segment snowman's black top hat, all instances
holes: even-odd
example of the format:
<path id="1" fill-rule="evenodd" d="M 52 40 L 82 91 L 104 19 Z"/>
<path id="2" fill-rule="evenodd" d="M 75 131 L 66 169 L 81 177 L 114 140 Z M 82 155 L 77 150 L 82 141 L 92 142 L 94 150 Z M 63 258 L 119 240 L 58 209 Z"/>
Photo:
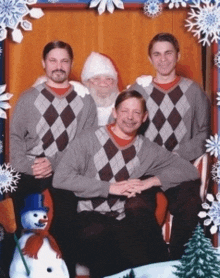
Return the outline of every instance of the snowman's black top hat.
<path id="1" fill-rule="evenodd" d="M 49 208 L 44 206 L 43 203 L 44 196 L 42 194 L 34 193 L 36 194 L 31 194 L 26 197 L 25 200 L 25 205 L 23 209 L 22 209 L 20 213 L 21 215 L 28 211 L 37 210 L 41 210 L 47 212 L 48 212 Z"/>

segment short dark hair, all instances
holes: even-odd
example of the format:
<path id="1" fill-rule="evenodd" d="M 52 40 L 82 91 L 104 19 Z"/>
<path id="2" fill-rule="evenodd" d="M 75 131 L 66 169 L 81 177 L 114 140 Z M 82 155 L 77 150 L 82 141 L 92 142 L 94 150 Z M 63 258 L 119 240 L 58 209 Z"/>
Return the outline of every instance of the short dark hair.
<path id="1" fill-rule="evenodd" d="M 65 49 L 68 53 L 72 61 L 74 57 L 72 48 L 71 47 L 69 44 L 62 41 L 52 41 L 50 42 L 44 47 L 42 57 L 43 55 L 43 60 L 45 60 L 47 55 L 52 49 L 59 48 Z"/>
<path id="2" fill-rule="evenodd" d="M 126 91 L 121 92 L 118 96 L 115 102 L 115 109 L 117 110 L 119 107 L 121 103 L 128 99 L 132 98 L 136 98 L 140 100 L 141 101 L 142 109 L 144 113 L 147 112 L 146 102 L 143 96 L 138 92 L 134 90 L 129 91 L 125 90 Z"/>
<path id="3" fill-rule="evenodd" d="M 157 35 L 153 37 L 153 38 L 150 42 L 148 48 L 148 55 L 151 56 L 151 51 L 153 47 L 153 45 L 157 42 L 170 42 L 174 47 L 177 53 L 179 53 L 180 49 L 178 41 L 176 38 L 176 37 L 169 33 L 158 33 Z"/>

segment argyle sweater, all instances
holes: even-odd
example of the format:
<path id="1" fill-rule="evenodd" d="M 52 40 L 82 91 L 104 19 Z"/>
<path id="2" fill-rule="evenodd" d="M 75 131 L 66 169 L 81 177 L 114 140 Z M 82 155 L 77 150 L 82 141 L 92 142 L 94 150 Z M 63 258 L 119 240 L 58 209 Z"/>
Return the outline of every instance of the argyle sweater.
<path id="1" fill-rule="evenodd" d="M 78 212 L 85 211 L 94 211 L 113 216 L 120 221 L 124 216 L 124 199 L 118 196 L 108 195 L 110 183 L 126 180 L 130 178 L 138 178 L 144 175 L 150 175 L 157 176 L 160 180 L 164 190 L 175 186 L 184 181 L 194 180 L 198 178 L 198 173 L 195 167 L 189 162 L 172 153 L 152 142 L 148 139 L 141 135 L 136 137 L 130 144 L 124 147 L 119 146 L 109 132 L 106 127 L 101 127 L 97 129 L 87 130 L 74 140 L 74 144 L 70 144 L 68 150 L 63 157 L 56 170 L 53 180 L 53 187 L 73 191 L 75 195 L 81 198 L 78 205 Z"/>
<path id="2" fill-rule="evenodd" d="M 148 117 L 149 124 L 145 134 L 146 137 L 169 150 L 177 152 L 182 157 L 190 161 L 195 159 L 205 153 L 205 140 L 209 137 L 210 129 L 210 117 L 211 113 L 210 102 L 206 94 L 196 83 L 189 79 L 181 77 L 180 81 L 168 90 L 164 90 L 153 82 L 148 87 L 142 87 L 136 83 L 129 88 L 129 90 L 136 90 L 144 96 L 149 114 Z"/>
<path id="3" fill-rule="evenodd" d="M 10 127 L 10 161 L 12 165 L 17 171 L 32 175 L 32 166 L 36 157 L 41 157 L 46 156 L 51 162 L 53 170 L 55 170 L 57 164 L 69 144 L 82 129 L 97 125 L 96 112 L 96 106 L 91 96 L 87 95 L 83 98 L 78 95 L 73 86 L 63 95 L 61 96 L 56 95 L 45 83 L 39 85 L 35 88 L 33 87 L 23 93 L 16 105 Z"/>

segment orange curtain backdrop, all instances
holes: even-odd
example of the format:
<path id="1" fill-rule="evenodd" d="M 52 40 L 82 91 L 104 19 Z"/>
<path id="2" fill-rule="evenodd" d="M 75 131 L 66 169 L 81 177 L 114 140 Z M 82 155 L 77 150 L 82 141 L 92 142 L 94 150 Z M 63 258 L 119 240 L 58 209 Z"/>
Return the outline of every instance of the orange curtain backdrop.
<path id="1" fill-rule="evenodd" d="M 159 17 L 152 19 L 143 14 L 143 8 L 136 8 L 121 10 L 116 10 L 113 14 L 105 13 L 99 16 L 96 10 L 86 8 L 77 10 L 73 8 L 58 10 L 60 9 L 44 9 L 45 15 L 39 19 L 29 19 L 33 25 L 33 30 L 29 32 L 23 31 L 24 38 L 21 44 L 14 43 L 10 40 L 6 40 L 6 77 L 7 91 L 13 93 L 13 97 L 10 102 L 11 106 L 10 115 L 13 111 L 13 108 L 21 92 L 31 86 L 39 76 L 44 74 L 41 64 L 41 57 L 43 48 L 50 40 L 62 40 L 68 42 L 73 48 L 75 56 L 73 70 L 71 76 L 72 79 L 79 80 L 84 61 L 91 51 L 96 51 L 105 54 L 111 58 L 119 71 L 119 85 L 120 89 L 124 89 L 127 85 L 133 83 L 137 76 L 144 74 L 155 74 L 147 56 L 147 49 L 150 39 L 159 32 L 170 32 L 174 34 L 180 42 L 181 50 L 181 58 L 178 68 L 178 72 L 183 75 L 193 79 L 202 85 L 201 62 L 201 46 L 193 36 L 184 26 L 188 10 L 186 9 L 180 9 L 164 10 Z"/>

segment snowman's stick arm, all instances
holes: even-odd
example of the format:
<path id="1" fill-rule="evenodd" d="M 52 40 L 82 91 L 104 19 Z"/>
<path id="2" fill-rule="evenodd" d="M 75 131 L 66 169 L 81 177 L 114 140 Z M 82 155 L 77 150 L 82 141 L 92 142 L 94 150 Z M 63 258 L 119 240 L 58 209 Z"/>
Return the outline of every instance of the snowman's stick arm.
<path id="1" fill-rule="evenodd" d="M 23 255 L 19 244 L 18 239 L 15 233 L 14 234 L 14 239 L 16 243 L 16 245 L 20 254 L 21 258 L 26 270 L 28 277 L 30 275 L 30 271 L 25 260 Z"/>

